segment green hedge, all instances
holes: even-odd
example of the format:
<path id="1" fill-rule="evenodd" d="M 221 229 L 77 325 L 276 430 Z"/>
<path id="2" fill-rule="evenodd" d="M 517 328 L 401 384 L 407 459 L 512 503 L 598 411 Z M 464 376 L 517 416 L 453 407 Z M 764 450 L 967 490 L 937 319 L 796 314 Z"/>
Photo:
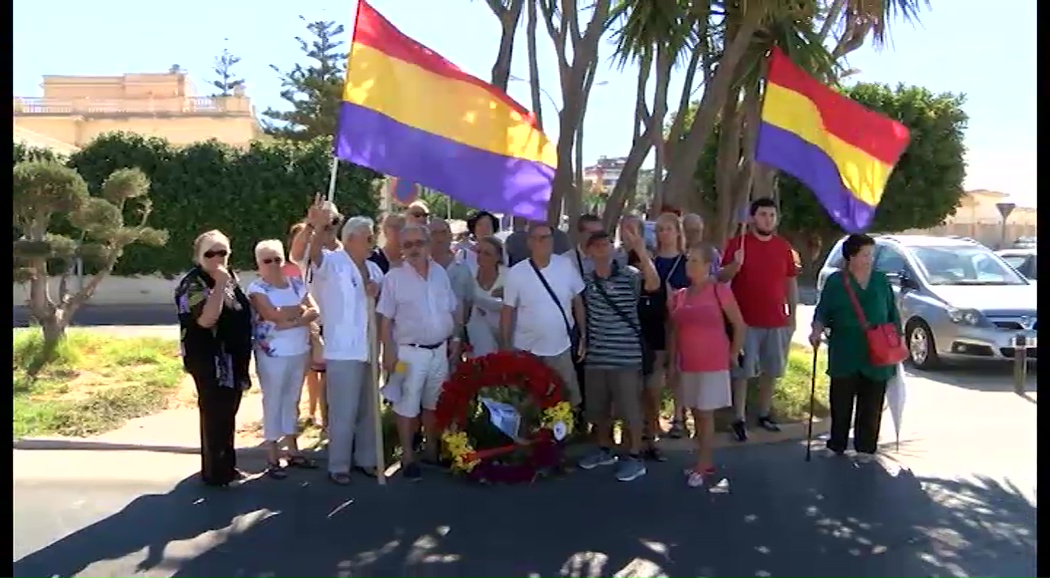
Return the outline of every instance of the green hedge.
<path id="1" fill-rule="evenodd" d="M 149 222 L 150 226 L 168 231 L 171 239 L 166 247 L 157 248 L 134 245 L 128 248 L 115 269 L 115 275 L 137 275 L 159 273 L 169 276 L 185 271 L 189 267 L 192 242 L 203 231 L 218 228 L 229 236 L 233 245 L 232 266 L 240 270 L 254 269 L 253 246 L 260 240 L 273 237 L 285 241 L 289 227 L 303 215 L 314 194 L 327 191 L 331 159 L 332 139 L 318 139 L 305 143 L 282 141 L 253 143 L 247 150 L 239 150 L 213 140 L 182 147 L 175 146 L 162 139 L 124 133 L 111 133 L 101 136 L 68 158 L 67 164 L 78 171 L 96 195 L 105 178 L 117 169 L 135 167 L 144 171 L 150 178 L 153 209 Z M 340 162 L 335 200 L 342 214 L 375 216 L 378 206 L 373 182 L 381 176 L 372 170 Z M 14 163 L 42 153 L 15 143 Z M 56 232 L 63 224 L 56 223 Z"/>

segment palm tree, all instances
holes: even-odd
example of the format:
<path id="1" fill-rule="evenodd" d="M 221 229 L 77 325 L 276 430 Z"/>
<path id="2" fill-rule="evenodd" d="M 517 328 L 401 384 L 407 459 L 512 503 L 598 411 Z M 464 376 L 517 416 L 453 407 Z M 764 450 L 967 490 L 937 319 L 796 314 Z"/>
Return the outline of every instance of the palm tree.
<path id="1" fill-rule="evenodd" d="M 664 188 L 672 203 L 687 206 L 694 205 L 693 176 L 705 145 L 720 122 L 723 130 L 719 134 L 719 187 L 726 197 L 720 196 L 718 215 L 723 235 L 733 210 L 757 185 L 765 189 L 772 186 L 773 171 L 760 171 L 763 183 L 757 183 L 753 153 L 762 93 L 763 66 L 768 48 L 778 45 L 799 65 L 825 81 L 833 81 L 844 71 L 843 58 L 861 46 L 870 35 L 877 46 L 884 43 L 888 32 L 887 23 L 895 17 L 916 20 L 921 5 L 929 5 L 928 0 L 737 0 L 710 3 L 709 36 L 718 51 L 718 57 L 709 61 L 704 69 L 704 93 L 689 127 L 674 136 Z M 829 50 L 824 44 L 834 34 L 835 45 Z M 685 115 L 680 111 L 677 117 L 685 123 Z"/>
<path id="2" fill-rule="evenodd" d="M 663 127 L 668 107 L 668 87 L 673 66 L 688 57 L 693 69 L 699 58 L 699 44 L 697 40 L 695 23 L 697 15 L 692 9 L 692 0 L 672 0 L 657 2 L 650 0 L 619 0 L 611 13 L 616 50 L 615 55 L 621 68 L 632 63 L 639 64 L 639 79 L 636 96 L 635 137 L 621 177 L 609 198 L 604 218 L 607 227 L 611 227 L 634 192 L 640 167 L 650 149 L 655 148 L 656 174 L 662 175 L 664 144 Z M 646 99 L 646 86 L 649 76 L 655 68 L 655 88 L 651 112 Z M 662 204 L 660 183 L 658 178 L 654 183 L 654 205 Z M 686 83 L 692 85 L 691 74 Z"/>

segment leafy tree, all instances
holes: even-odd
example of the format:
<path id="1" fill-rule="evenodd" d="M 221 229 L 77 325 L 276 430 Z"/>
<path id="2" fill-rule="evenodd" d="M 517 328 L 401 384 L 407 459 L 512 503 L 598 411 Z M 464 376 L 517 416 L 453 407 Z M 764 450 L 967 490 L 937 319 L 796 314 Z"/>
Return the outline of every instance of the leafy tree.
<path id="1" fill-rule="evenodd" d="M 212 96 L 226 97 L 231 96 L 238 89 L 244 87 L 244 80 L 235 77 L 232 68 L 241 62 L 241 58 L 232 54 L 225 46 L 222 52 L 216 59 L 213 70 L 218 78 L 211 83 L 218 92 Z"/>
<path id="2" fill-rule="evenodd" d="M 52 160 L 30 160 L 13 167 L 13 201 L 14 223 L 22 235 L 13 242 L 14 280 L 30 284 L 29 312 L 42 327 L 45 353 L 53 351 L 79 308 L 89 300 L 103 279 L 111 272 L 127 246 L 136 243 L 160 246 L 167 242 L 167 232 L 146 226 L 152 207 L 148 197 L 150 182 L 140 169 L 124 169 L 113 172 L 105 181 L 99 197 L 89 196 L 87 183 L 77 171 Z M 69 289 L 68 280 L 77 259 L 92 262 L 99 269 L 76 293 Z M 53 222 L 64 215 L 77 232 L 74 237 L 49 232 Z M 56 274 L 59 278 L 57 294 L 52 294 L 49 279 Z M 125 215 L 135 218 L 133 225 L 126 224 Z"/>
<path id="3" fill-rule="evenodd" d="M 269 142 L 257 141 L 246 149 L 235 148 L 215 141 L 205 141 L 186 146 L 175 146 L 163 139 L 125 133 L 106 133 L 71 155 L 67 164 L 82 176 L 92 191 L 98 191 L 110 173 L 125 168 L 139 168 L 150 178 L 151 225 L 171 231 L 170 243 L 164 248 L 135 245 L 129 247 L 115 269 L 115 275 L 178 275 L 189 267 L 189 248 L 197 234 L 217 227 L 230 237 L 232 244 L 231 266 L 239 271 L 255 269 L 252 249 L 259 240 L 271 238 L 283 239 L 291 224 L 302 218 L 314 194 L 325 189 L 330 175 L 332 136 L 301 142 L 275 139 Z M 378 205 L 372 183 L 380 176 L 374 171 L 348 163 L 339 163 L 334 200 L 342 214 L 374 216 Z M 51 232 L 63 232 L 61 220 Z"/>
<path id="4" fill-rule="evenodd" d="M 869 108 L 902 122 L 910 129 L 911 141 L 891 175 L 871 228 L 877 232 L 897 232 L 914 228 L 927 228 L 937 226 L 954 213 L 963 192 L 962 184 L 965 174 L 963 134 L 969 118 L 962 109 L 966 97 L 951 93 L 934 94 L 925 88 L 901 85 L 891 88 L 882 84 L 859 83 L 842 90 L 844 94 Z M 781 209 L 781 232 L 791 239 L 806 261 L 816 260 L 843 232 L 828 216 L 811 191 L 789 175 L 779 174 L 777 186 Z M 713 207 L 717 204 L 718 159 L 722 128 L 720 123 L 710 138 L 696 170 L 694 185 L 699 191 L 702 206 Z"/>
<path id="5" fill-rule="evenodd" d="M 283 138 L 302 141 L 322 136 L 331 136 L 335 133 L 345 77 L 348 54 L 342 48 L 345 43 L 341 38 L 345 31 L 344 26 L 333 21 L 321 21 L 307 22 L 304 17 L 300 16 L 312 37 L 308 40 L 298 37 L 294 38 L 308 61 L 306 65 L 297 63 L 287 72 L 272 64 L 272 69 L 280 75 L 282 89 L 279 95 L 291 109 L 285 110 L 269 108 L 262 114 L 271 121 L 264 121 L 265 131 L 269 134 Z"/>

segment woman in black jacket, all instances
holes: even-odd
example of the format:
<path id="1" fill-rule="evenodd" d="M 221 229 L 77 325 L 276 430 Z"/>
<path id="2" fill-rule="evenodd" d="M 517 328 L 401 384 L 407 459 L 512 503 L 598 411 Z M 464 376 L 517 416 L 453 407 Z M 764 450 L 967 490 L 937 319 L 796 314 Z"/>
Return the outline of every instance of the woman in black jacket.
<path id="1" fill-rule="evenodd" d="M 185 370 L 193 377 L 197 391 L 200 416 L 201 454 L 201 479 L 206 485 L 224 487 L 243 479 L 244 475 L 237 469 L 234 444 L 235 420 L 243 392 L 250 387 L 249 367 L 252 343 L 252 325 L 249 301 L 228 268 L 230 240 L 217 229 L 201 234 L 193 245 L 195 265 L 179 282 L 174 293 L 180 327 L 180 338 Z"/>

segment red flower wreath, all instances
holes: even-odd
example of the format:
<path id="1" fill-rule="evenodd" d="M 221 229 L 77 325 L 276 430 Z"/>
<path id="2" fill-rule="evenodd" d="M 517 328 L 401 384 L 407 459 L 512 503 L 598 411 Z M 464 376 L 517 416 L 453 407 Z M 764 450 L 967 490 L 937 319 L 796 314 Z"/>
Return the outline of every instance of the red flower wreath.
<path id="1" fill-rule="evenodd" d="M 524 352 L 497 352 L 470 359 L 459 364 L 454 372 L 443 385 L 435 412 L 435 419 L 438 432 L 461 432 L 465 429 L 471 404 L 481 389 L 487 387 L 511 387 L 527 392 L 541 413 L 556 407 L 562 402 L 562 380 L 558 374 L 532 354 Z M 494 458 L 520 447 L 516 445 L 471 452 L 465 459 L 476 464 L 467 473 L 469 479 L 482 482 L 516 483 L 532 481 L 539 471 L 557 465 L 561 457 L 561 447 L 548 423 L 538 428 L 527 441 L 525 463 L 511 465 L 496 463 Z"/>

